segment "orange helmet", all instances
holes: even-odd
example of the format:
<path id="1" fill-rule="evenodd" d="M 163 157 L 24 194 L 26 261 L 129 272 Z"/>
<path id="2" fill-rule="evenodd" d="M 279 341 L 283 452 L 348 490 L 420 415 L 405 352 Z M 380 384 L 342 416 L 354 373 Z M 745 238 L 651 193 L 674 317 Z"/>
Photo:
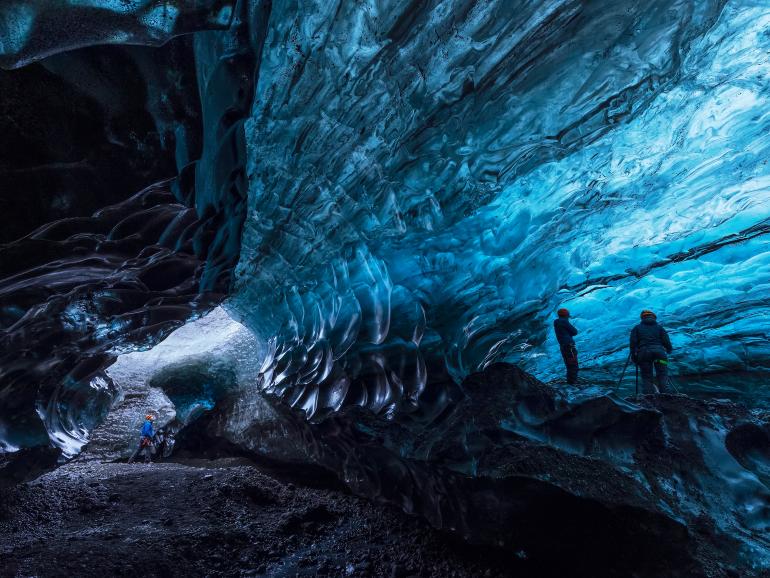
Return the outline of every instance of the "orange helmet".
<path id="1" fill-rule="evenodd" d="M 154 416 L 152 414 L 148 414 L 145 416 L 146 420 L 152 421 L 154 420 Z"/>
<path id="2" fill-rule="evenodd" d="M 565 308 L 561 308 L 557 311 L 557 315 L 560 317 L 569 317 L 570 315 L 569 311 Z"/>
<path id="3" fill-rule="evenodd" d="M 645 309 L 646 310 L 641 311 L 640 318 L 644 319 L 646 317 L 651 317 L 656 319 L 656 315 L 654 312 Z"/>

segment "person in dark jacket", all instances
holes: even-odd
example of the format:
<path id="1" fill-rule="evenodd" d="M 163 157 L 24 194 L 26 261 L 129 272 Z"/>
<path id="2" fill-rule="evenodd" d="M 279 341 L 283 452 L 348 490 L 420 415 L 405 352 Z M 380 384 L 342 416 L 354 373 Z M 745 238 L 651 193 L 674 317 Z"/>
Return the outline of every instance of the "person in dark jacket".
<path id="1" fill-rule="evenodd" d="M 167 426 L 156 431 L 153 440 L 153 445 L 155 448 L 155 457 L 157 461 L 167 457 L 169 455 L 174 443 L 173 436 L 169 426 Z"/>
<path id="2" fill-rule="evenodd" d="M 574 336 L 578 334 L 578 330 L 569 322 L 570 314 L 567 309 L 562 308 L 557 311 L 558 318 L 553 323 L 556 336 L 566 368 L 566 377 L 568 385 L 575 385 L 577 381 L 579 366 L 578 362 L 577 351 L 574 340 Z"/>
<path id="3" fill-rule="evenodd" d="M 630 350 L 631 358 L 638 367 L 642 377 L 643 389 L 644 394 L 652 394 L 656 393 L 653 375 L 654 369 L 658 392 L 663 393 L 668 393 L 668 355 L 673 349 L 668 335 L 665 329 L 657 323 L 656 316 L 652 311 L 645 310 L 640 314 L 641 322 L 632 329 L 630 336 Z"/>
<path id="4" fill-rule="evenodd" d="M 150 463 L 152 456 L 152 452 L 153 438 L 155 434 L 153 427 L 154 416 L 152 414 L 148 414 L 142 427 L 140 437 L 139 445 L 133 455 L 129 458 L 128 463 L 132 463 L 137 458 L 144 452 L 145 463 Z"/>

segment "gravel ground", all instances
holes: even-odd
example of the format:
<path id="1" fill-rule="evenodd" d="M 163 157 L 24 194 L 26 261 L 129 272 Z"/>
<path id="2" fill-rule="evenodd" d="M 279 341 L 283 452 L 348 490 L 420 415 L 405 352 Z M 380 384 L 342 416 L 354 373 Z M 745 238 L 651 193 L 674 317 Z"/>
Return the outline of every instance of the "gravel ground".
<path id="1" fill-rule="evenodd" d="M 6 491 L 0 502 L 0 576 L 293 576 L 478 577 L 530 575 L 526 562 L 509 553 L 461 544 L 401 511 L 356 498 L 315 472 L 284 474 L 265 470 L 239 458 L 177 463 L 129 464 L 76 461 L 27 484 Z"/>

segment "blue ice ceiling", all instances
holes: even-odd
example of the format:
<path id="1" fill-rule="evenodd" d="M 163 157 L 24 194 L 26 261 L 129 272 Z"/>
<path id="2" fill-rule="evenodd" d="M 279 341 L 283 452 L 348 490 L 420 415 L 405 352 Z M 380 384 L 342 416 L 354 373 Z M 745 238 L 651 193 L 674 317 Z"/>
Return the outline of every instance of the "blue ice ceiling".
<path id="1" fill-rule="evenodd" d="M 192 243 L 202 264 L 194 279 L 202 293 L 218 285 L 238 260 L 229 288 L 228 309 L 269 345 L 262 385 L 315 416 L 351 403 L 386 412 L 405 400 L 417 401 L 430 379 L 460 379 L 496 360 L 513 360 L 545 381 L 561 374 L 560 359 L 548 327 L 557 307 L 566 306 L 573 312 L 582 362 L 591 380 L 614 380 L 625 358 L 627 334 L 642 308 L 653 308 L 673 336 L 676 374 L 704 376 L 766 375 L 770 365 L 770 254 L 769 83 L 770 5 L 751 0 L 539 1 L 214 1 L 10 2 L 0 9 L 0 66 L 13 67 L 77 46 L 108 43 L 156 43 L 193 31 L 204 140 L 202 158 L 180 178 L 196 184 L 188 197 L 205 229 Z M 74 23 L 66 35 L 52 32 L 53 23 Z"/>
<path id="2" fill-rule="evenodd" d="M 456 380 L 494 360 L 515 360 L 544 380 L 562 372 L 548 322 L 560 305 L 570 308 L 581 331 L 577 346 L 595 378 L 614 378 L 626 356 L 627 335 L 642 308 L 653 308 L 673 335 L 677 371 L 687 374 L 767 368 L 770 291 L 768 127 L 770 7 L 758 2 L 665 2 L 433 2 L 417 6 L 399 2 L 340 3 L 274 2 L 262 55 L 253 109 L 245 131 L 248 146 L 249 210 L 232 306 L 257 333 L 276 342 L 276 355 L 267 380 L 312 412 L 354 394 L 378 410 L 402 394 L 418 395 L 428 367 L 440 359 Z M 367 387 L 353 394 L 349 384 L 363 374 Z M 295 386 L 326 381 L 320 392 Z"/>

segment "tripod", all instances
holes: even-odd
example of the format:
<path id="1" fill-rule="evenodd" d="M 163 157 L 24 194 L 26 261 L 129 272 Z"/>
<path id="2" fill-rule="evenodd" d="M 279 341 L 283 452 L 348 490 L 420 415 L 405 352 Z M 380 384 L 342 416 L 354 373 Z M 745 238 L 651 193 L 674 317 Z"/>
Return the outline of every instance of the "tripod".
<path id="1" fill-rule="evenodd" d="M 615 388 L 618 389 L 624 377 L 629 363 L 631 359 L 631 355 L 629 354 L 628 358 L 627 358 L 620 377 Z"/>
<path id="2" fill-rule="evenodd" d="M 619 380 L 615 388 L 618 389 L 624 377 L 629 363 L 630 363 L 632 357 L 630 353 L 626 361 Z M 638 365 L 635 364 L 635 396 L 638 396 Z"/>

